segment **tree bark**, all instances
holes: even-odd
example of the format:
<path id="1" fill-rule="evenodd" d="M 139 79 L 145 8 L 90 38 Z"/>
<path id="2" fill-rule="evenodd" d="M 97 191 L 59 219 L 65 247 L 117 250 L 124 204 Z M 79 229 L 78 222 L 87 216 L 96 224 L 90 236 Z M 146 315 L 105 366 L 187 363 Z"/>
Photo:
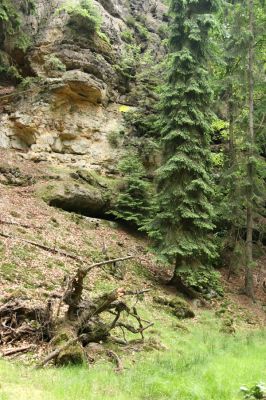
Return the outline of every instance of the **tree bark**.
<path id="1" fill-rule="evenodd" d="M 237 214 L 237 208 L 238 206 L 234 199 L 236 194 L 236 182 L 233 175 L 230 178 L 230 193 L 229 202 L 230 200 L 232 205 L 231 212 L 231 224 L 229 240 L 230 240 L 230 246 L 232 243 L 232 251 L 231 256 L 229 262 L 227 279 L 229 280 L 234 269 L 234 260 L 233 253 L 234 255 L 237 239 L 237 224 L 235 218 Z M 229 134 L 229 165 L 230 175 L 234 173 L 236 162 L 236 153 L 234 131 L 234 106 L 233 89 L 231 81 L 228 86 L 228 97 L 227 101 L 228 105 Z M 228 73 L 232 73 L 232 69 L 229 67 Z"/>
<path id="2" fill-rule="evenodd" d="M 247 216 L 246 225 L 247 229 L 246 246 L 246 260 L 245 283 L 245 291 L 246 295 L 254 299 L 254 284 L 252 267 L 253 269 L 253 243 L 254 215 L 253 217 L 254 209 L 253 205 L 254 185 L 254 175 L 255 173 L 253 164 L 254 146 L 255 141 L 254 138 L 254 122 L 253 118 L 254 114 L 254 79 L 253 75 L 254 63 L 254 4 L 253 0 L 249 0 L 248 6 L 249 8 L 249 25 L 250 37 L 248 51 L 248 80 L 249 102 L 249 125 L 247 137 L 248 150 L 247 175 L 248 182 L 247 195 Z"/>
<path id="3" fill-rule="evenodd" d="M 180 268 L 182 265 L 183 261 L 182 257 L 178 256 L 176 256 L 174 273 L 169 283 L 171 285 L 175 286 L 177 290 L 192 299 L 198 299 L 202 297 L 200 293 L 185 284 L 182 279 L 179 273 L 178 272 Z"/>

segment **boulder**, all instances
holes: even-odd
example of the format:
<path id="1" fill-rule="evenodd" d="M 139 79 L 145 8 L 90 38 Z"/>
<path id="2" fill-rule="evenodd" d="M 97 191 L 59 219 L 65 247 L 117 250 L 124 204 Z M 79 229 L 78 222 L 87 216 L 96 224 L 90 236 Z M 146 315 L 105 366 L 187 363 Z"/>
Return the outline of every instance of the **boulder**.
<path id="1" fill-rule="evenodd" d="M 87 216 L 94 217 L 102 217 L 108 209 L 109 203 L 109 196 L 108 191 L 103 191 L 88 184 L 81 184 L 67 181 L 65 182 L 54 182 L 53 184 L 49 184 L 44 188 L 42 188 L 41 197 L 50 205 L 67 211 L 74 212 Z"/>
<path id="2" fill-rule="evenodd" d="M 161 305 L 166 307 L 172 314 L 178 318 L 182 319 L 183 318 L 193 318 L 195 315 L 188 302 L 181 298 L 176 296 L 177 297 L 172 298 L 164 296 L 154 296 L 153 298 L 154 302 Z"/>

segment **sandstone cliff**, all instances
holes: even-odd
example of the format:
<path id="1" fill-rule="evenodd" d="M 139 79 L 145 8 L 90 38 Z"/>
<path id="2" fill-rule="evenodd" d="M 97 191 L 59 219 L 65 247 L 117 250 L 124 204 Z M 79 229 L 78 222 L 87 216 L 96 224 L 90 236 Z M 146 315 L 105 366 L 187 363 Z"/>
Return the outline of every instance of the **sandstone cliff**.
<path id="1" fill-rule="evenodd" d="M 90 168 L 105 174 L 112 173 L 123 149 L 123 145 L 127 140 L 127 131 L 123 119 L 123 113 L 137 106 L 142 95 L 143 83 L 150 78 L 145 76 L 142 81 L 138 78 L 143 72 L 143 64 L 148 77 L 150 66 L 155 65 L 164 57 L 163 32 L 166 16 L 166 7 L 160 0 L 92 0 L 97 19 L 98 27 L 88 25 L 87 17 L 76 11 L 75 7 L 80 11 L 81 3 L 77 0 L 67 2 L 60 0 L 16 0 L 12 2 L 19 14 L 20 24 L 18 32 L 9 34 L 5 22 L 0 22 L 0 35 L 1 39 L 0 52 L 0 116 L 1 120 L 0 137 L 0 147 L 5 148 L 17 149 L 23 157 L 37 162 L 62 163 L 66 166 L 78 168 Z"/>

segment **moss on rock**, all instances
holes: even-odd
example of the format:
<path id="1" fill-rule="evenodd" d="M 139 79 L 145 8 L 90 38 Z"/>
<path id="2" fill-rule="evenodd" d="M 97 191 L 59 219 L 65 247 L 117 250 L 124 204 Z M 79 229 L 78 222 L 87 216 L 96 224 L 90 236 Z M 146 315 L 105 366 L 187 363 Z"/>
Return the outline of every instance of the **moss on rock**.
<path id="1" fill-rule="evenodd" d="M 183 299 L 179 297 L 172 298 L 163 296 L 154 296 L 153 298 L 154 302 L 163 306 L 167 307 L 172 314 L 178 318 L 182 319 L 183 318 L 193 318 L 195 315 L 189 304 Z"/>

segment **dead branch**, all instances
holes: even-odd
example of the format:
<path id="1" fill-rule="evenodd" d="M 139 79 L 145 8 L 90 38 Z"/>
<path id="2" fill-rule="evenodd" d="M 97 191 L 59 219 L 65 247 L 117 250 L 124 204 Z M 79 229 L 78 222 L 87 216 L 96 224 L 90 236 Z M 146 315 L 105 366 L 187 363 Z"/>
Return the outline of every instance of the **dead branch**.
<path id="1" fill-rule="evenodd" d="M 7 351 L 3 353 L 2 352 L 2 357 L 5 357 L 13 355 L 18 353 L 25 352 L 26 352 L 34 348 L 36 348 L 36 345 L 30 344 L 32 345 L 29 345 L 13 349 Z"/>
<path id="2" fill-rule="evenodd" d="M 116 366 L 116 371 L 118 372 L 122 372 L 124 368 L 121 360 L 115 352 L 111 350 L 107 350 L 107 355 L 115 362 Z"/>
<path id="3" fill-rule="evenodd" d="M 25 228 L 40 229 L 41 229 L 41 226 L 36 226 L 22 223 L 14 221 L 0 220 L 0 224 L 4 225 L 8 225 L 17 226 Z"/>
<path id="4" fill-rule="evenodd" d="M 85 276 L 93 269 L 97 267 L 100 267 L 104 265 L 111 264 L 121 261 L 123 261 L 134 258 L 134 256 L 130 255 L 128 256 L 127 256 L 119 258 L 107 260 L 93 264 L 84 269 L 85 274 L 86 274 Z"/>
<path id="5" fill-rule="evenodd" d="M 139 323 L 139 327 L 140 333 L 142 337 L 142 339 L 144 339 L 143 330 L 143 328 L 142 321 L 137 312 L 137 311 L 136 307 L 133 307 L 133 313 L 131 315 L 135 317 L 135 318 L 138 322 Z"/>
<path id="6" fill-rule="evenodd" d="M 64 294 L 63 301 L 69 306 L 68 313 L 68 319 L 72 319 L 76 316 L 78 307 L 82 297 L 83 288 L 83 284 L 84 280 L 87 275 L 92 269 L 101 267 L 109 264 L 113 264 L 119 261 L 124 261 L 134 258 L 131 254 L 130 256 L 122 257 L 114 259 L 109 260 L 105 260 L 101 262 L 96 263 L 84 268 L 79 268 L 76 273 L 74 277 L 70 280 L 69 280 L 67 289 Z"/>
<path id="7" fill-rule="evenodd" d="M 139 290 L 135 291 L 129 290 L 125 292 L 125 296 L 136 295 L 140 295 L 151 291 L 153 289 L 141 289 L 143 290 Z"/>
<path id="8" fill-rule="evenodd" d="M 128 341 L 118 338 L 114 336 L 110 336 L 109 339 L 109 341 L 117 344 L 123 345 L 127 345 L 128 343 Z"/>
<path id="9" fill-rule="evenodd" d="M 132 333 L 137 334 L 137 333 L 141 333 L 150 327 L 154 325 L 154 323 L 150 323 L 144 327 L 136 329 L 134 326 L 121 322 L 118 322 L 117 325 L 118 327 L 122 327 L 126 329 Z"/>
<path id="10" fill-rule="evenodd" d="M 63 345 L 60 347 L 59 347 L 47 355 L 43 361 L 38 364 L 35 368 L 37 369 L 41 368 L 47 364 L 47 363 L 55 358 L 63 351 L 64 351 L 74 344 L 81 340 L 83 337 L 83 335 L 80 335 L 75 338 L 68 341 Z"/>
<path id="11" fill-rule="evenodd" d="M 80 258 L 80 257 L 66 252 L 60 249 L 53 248 L 40 243 L 39 243 L 22 238 L 0 232 L 0 236 L 14 240 L 20 241 L 32 245 L 41 249 L 49 252 L 54 254 L 58 254 L 65 257 L 70 258 L 77 261 L 84 262 L 84 260 Z"/>
<path id="12" fill-rule="evenodd" d="M 98 299 L 98 301 L 96 300 L 97 305 L 93 309 L 89 308 L 89 309 L 84 311 L 78 319 L 77 323 L 78 327 L 82 328 L 87 320 L 91 319 L 94 316 L 99 314 L 108 309 L 113 302 L 122 297 L 123 297 L 125 292 L 123 288 L 119 288 L 109 293 L 105 294 Z"/>

